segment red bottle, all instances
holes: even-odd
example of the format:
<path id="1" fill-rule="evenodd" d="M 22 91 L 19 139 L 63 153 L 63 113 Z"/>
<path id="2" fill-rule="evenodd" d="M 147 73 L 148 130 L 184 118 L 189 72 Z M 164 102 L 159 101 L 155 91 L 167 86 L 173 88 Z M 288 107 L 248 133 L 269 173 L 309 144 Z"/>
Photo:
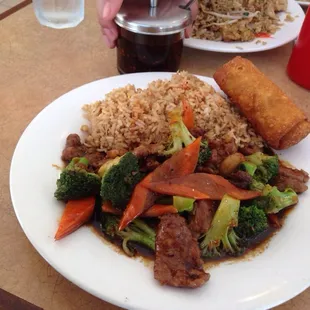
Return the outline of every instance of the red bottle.
<path id="1" fill-rule="evenodd" d="M 287 68 L 287 72 L 290 78 L 296 83 L 305 88 L 310 90 L 310 8 L 308 8 L 304 22 L 300 33 L 292 52 Z"/>

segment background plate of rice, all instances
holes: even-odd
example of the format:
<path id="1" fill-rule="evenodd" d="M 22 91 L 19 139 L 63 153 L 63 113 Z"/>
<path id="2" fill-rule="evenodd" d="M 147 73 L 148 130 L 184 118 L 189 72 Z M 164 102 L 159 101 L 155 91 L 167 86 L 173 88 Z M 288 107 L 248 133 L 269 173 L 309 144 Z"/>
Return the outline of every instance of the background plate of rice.
<path id="1" fill-rule="evenodd" d="M 228 53 L 243 53 L 258 52 L 273 49 L 284 45 L 294 40 L 298 37 L 300 31 L 304 20 L 305 15 L 303 10 L 298 3 L 294 0 L 288 0 L 288 5 L 287 12 L 282 12 L 278 14 L 280 21 L 283 25 L 278 31 L 269 38 L 257 38 L 251 41 L 245 42 L 232 42 L 214 41 L 201 39 L 191 38 L 184 40 L 184 45 L 187 47 L 203 50 L 210 51 Z M 285 21 L 288 14 L 293 18 L 293 21 Z"/>
<path id="2" fill-rule="evenodd" d="M 96 81 L 73 90 L 57 99 L 38 114 L 26 129 L 20 139 L 13 156 L 10 173 L 10 191 L 15 212 L 22 228 L 33 246 L 48 263 L 66 278 L 88 292 L 102 299 L 127 309 L 152 310 L 198 310 L 205 309 L 228 310 L 265 310 L 277 305 L 293 297 L 308 287 L 310 283 L 310 249 L 307 244 L 310 233 L 310 192 L 305 192 L 300 198 L 298 206 L 293 209 L 280 232 L 274 236 L 262 254 L 242 260 L 228 261 L 206 268 L 211 275 L 210 281 L 200 289 L 183 289 L 160 286 L 154 279 L 152 265 L 121 255 L 105 242 L 89 227 L 85 226 L 57 243 L 53 240 L 64 205 L 53 197 L 59 172 L 52 164 L 61 164 L 60 157 L 67 135 L 71 133 L 80 133 L 80 127 L 88 122 L 83 116 L 82 108 L 86 104 L 106 100 L 105 96 L 113 90 L 131 83 L 138 89 L 147 87 L 148 83 L 160 79 L 171 79 L 171 73 L 145 73 L 143 74 L 123 75 Z M 297 145 L 282 153 L 282 157 L 297 167 L 310 171 L 310 164 L 308 156 L 310 149 L 310 136 Z M 199 88 L 214 99 L 219 98 L 209 86 L 200 81 Z M 212 78 L 199 77 L 204 81 L 209 83 L 220 90 Z M 161 91 L 158 98 L 150 98 L 151 102 L 162 99 Z M 111 107 L 111 114 L 117 118 L 117 112 Z M 102 140 L 103 146 L 108 145 L 108 141 Z M 173 84 L 167 91 L 173 92 Z M 213 123 L 208 125 L 213 128 Z"/>

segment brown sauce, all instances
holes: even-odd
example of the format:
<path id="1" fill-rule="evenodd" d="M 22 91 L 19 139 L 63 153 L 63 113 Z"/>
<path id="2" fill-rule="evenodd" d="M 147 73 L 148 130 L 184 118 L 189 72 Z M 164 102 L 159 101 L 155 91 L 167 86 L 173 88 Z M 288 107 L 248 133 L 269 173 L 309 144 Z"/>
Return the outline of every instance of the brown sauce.
<path id="1" fill-rule="evenodd" d="M 233 263 L 244 260 L 250 260 L 259 255 L 267 248 L 272 237 L 282 229 L 269 226 L 269 228 L 262 233 L 256 238 L 251 241 L 243 254 L 235 257 L 229 256 L 219 258 L 205 259 L 205 264 L 204 265 L 205 269 L 209 269 L 218 265 L 223 262 Z M 121 242 L 117 240 L 112 241 L 107 238 L 101 230 L 100 223 L 96 220 L 95 216 L 92 221 L 89 225 L 92 231 L 99 237 L 105 242 L 103 243 L 110 245 L 117 253 L 122 254 L 127 256 L 123 251 L 121 247 Z M 153 262 L 155 258 L 155 254 L 149 249 L 139 244 L 135 244 L 136 254 L 135 259 L 142 259 L 142 260 L 146 266 Z M 287 216 L 295 207 L 286 208 L 286 209 L 279 213 L 279 219 L 281 224 L 283 225 Z M 154 229 L 157 224 L 158 220 L 149 220 L 148 223 L 149 225 L 154 227 Z"/>
<path id="2" fill-rule="evenodd" d="M 183 39 L 181 33 L 160 36 L 139 34 L 128 31 L 122 28 L 118 28 L 120 33 L 117 43 L 117 53 L 118 71 L 122 74 L 126 73 L 145 72 L 160 72 L 164 71 L 169 72 L 175 72 L 179 69 L 183 46 Z"/>

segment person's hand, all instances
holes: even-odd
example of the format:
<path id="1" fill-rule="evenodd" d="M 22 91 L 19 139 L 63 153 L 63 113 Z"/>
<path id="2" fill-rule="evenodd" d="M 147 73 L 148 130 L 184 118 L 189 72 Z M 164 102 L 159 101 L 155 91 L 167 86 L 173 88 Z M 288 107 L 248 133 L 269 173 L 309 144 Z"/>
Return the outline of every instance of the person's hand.
<path id="1" fill-rule="evenodd" d="M 114 19 L 120 8 L 124 0 L 97 0 L 97 6 L 98 16 L 99 22 L 105 43 L 110 48 L 114 48 L 115 46 L 118 35 L 117 27 L 114 21 Z M 196 0 L 191 6 L 192 19 L 194 20 L 196 18 L 198 11 L 198 5 Z M 190 38 L 191 32 L 191 27 L 188 27 L 185 31 L 185 36 Z M 173 0 L 179 4 L 185 4 L 190 0 Z M 163 1 L 167 4 L 167 9 L 169 6 L 169 1 L 165 0 L 158 0 Z M 144 0 L 147 1 L 149 0 Z"/>
<path id="2" fill-rule="evenodd" d="M 108 47 L 113 48 L 115 47 L 115 43 L 118 36 L 118 33 L 116 24 L 114 23 L 114 19 L 120 8 L 123 2 L 123 0 L 97 0 L 97 8 L 99 23 L 101 27 L 102 34 L 106 44 Z"/>

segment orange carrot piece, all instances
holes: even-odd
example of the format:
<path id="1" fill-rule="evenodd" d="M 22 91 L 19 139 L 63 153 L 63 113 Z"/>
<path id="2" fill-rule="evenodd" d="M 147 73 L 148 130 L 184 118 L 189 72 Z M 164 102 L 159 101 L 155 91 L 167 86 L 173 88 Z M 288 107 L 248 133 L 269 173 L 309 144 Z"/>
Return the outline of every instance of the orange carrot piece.
<path id="1" fill-rule="evenodd" d="M 215 175 L 203 173 L 197 173 L 170 180 L 158 182 L 152 182 L 148 184 L 144 184 L 147 188 L 157 193 L 169 195 L 174 196 L 180 196 L 192 198 L 199 200 L 200 199 L 222 200 L 224 194 L 228 194 L 236 199 L 243 200 L 251 199 L 257 197 L 261 195 L 261 193 L 256 191 L 251 191 L 245 190 L 238 188 L 222 177 L 218 175 Z"/>
<path id="2" fill-rule="evenodd" d="M 121 215 L 122 213 L 121 211 L 113 207 L 110 201 L 106 201 L 102 204 L 102 208 L 101 206 L 103 212 L 110 213 L 116 215 Z"/>
<path id="3" fill-rule="evenodd" d="M 178 213 L 178 210 L 172 205 L 168 205 L 156 204 L 154 205 L 144 213 L 140 216 L 145 217 L 157 217 L 166 214 L 174 213 Z"/>
<path id="4" fill-rule="evenodd" d="M 120 222 L 119 229 L 122 230 L 132 221 L 141 214 L 150 208 L 154 203 L 157 196 L 153 192 L 146 188 L 146 185 L 152 182 L 156 182 L 173 179 L 193 173 L 197 164 L 200 148 L 201 138 L 197 138 L 194 142 L 175 154 L 143 179 L 135 188 L 131 198 L 124 212 Z"/>
<path id="5" fill-rule="evenodd" d="M 172 205 L 155 204 L 142 214 L 141 213 L 141 217 L 157 217 L 165 214 L 172 213 L 178 213 L 178 210 Z M 121 215 L 122 213 L 121 211 L 113 207 L 110 202 L 107 201 L 102 204 L 102 210 L 103 212 L 112 214 L 117 215 Z"/>
<path id="6" fill-rule="evenodd" d="M 262 32 L 255 34 L 255 37 L 260 38 L 269 38 L 272 36 L 268 33 L 264 32 Z"/>
<path id="7" fill-rule="evenodd" d="M 188 129 L 188 130 L 192 130 L 194 127 L 194 115 L 193 110 L 190 104 L 184 99 L 182 100 L 183 112 L 182 118 L 183 122 Z"/>
<path id="8" fill-rule="evenodd" d="M 67 203 L 60 221 L 58 229 L 55 236 L 55 240 L 58 240 L 68 235 L 76 230 L 88 221 L 91 217 L 93 213 L 95 205 L 95 197 L 88 197 L 83 199 L 67 201 Z"/>

